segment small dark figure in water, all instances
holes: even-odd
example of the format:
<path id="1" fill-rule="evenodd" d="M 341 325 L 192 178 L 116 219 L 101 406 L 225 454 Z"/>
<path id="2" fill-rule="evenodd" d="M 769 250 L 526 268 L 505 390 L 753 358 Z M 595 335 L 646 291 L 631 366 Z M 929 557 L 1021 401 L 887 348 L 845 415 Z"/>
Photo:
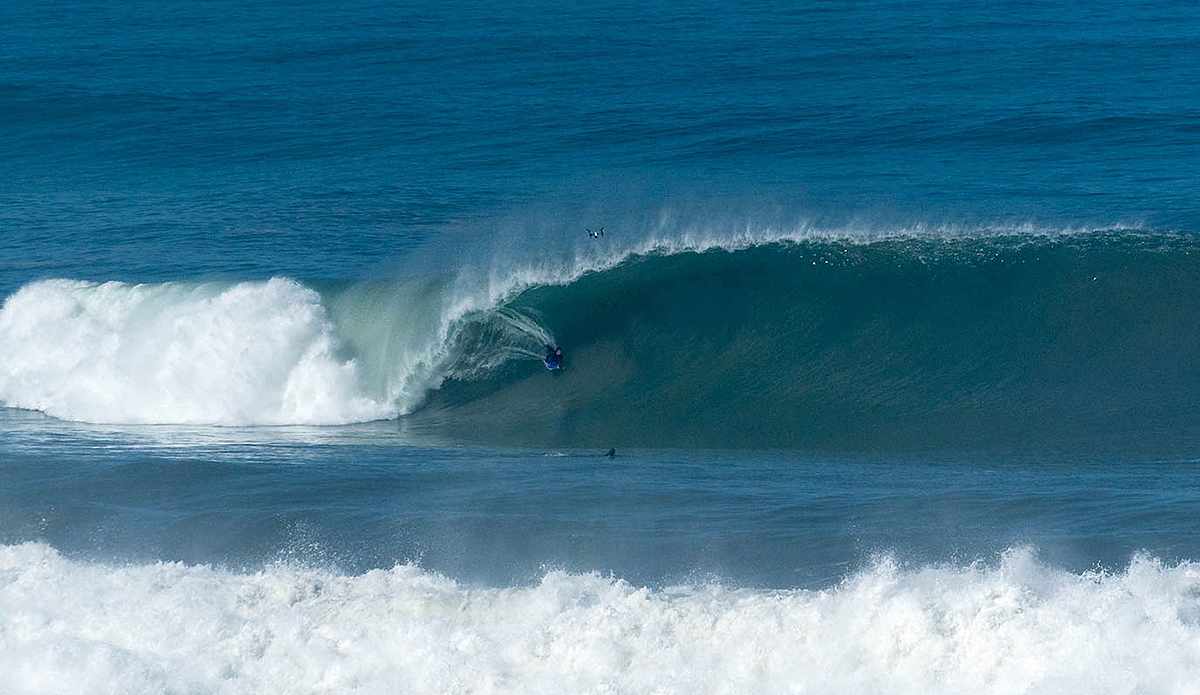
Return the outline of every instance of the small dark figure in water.
<path id="1" fill-rule="evenodd" d="M 615 458 L 615 448 L 611 448 L 603 455 L 611 459 Z"/>
<path id="2" fill-rule="evenodd" d="M 594 232 L 590 229 L 586 229 L 590 238 L 597 239 L 603 236 L 603 226 L 598 231 Z"/>
<path id="3" fill-rule="evenodd" d="M 547 344 L 547 354 L 545 358 L 545 361 L 548 367 L 561 365 L 563 353 L 561 347 L 554 347 Z"/>

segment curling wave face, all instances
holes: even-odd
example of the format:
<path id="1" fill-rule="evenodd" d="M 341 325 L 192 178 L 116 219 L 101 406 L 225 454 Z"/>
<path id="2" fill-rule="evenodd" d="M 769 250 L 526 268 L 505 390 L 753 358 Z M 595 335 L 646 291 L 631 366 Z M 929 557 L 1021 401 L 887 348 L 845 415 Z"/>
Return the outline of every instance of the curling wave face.
<path id="1" fill-rule="evenodd" d="M 561 259 L 433 278 L 318 286 L 278 278 L 263 282 L 143 285 L 50 280 L 31 283 L 7 299 L 0 315 L 0 401 L 71 420 L 237 424 L 334 424 L 403 416 L 416 426 L 460 439 L 554 445 L 817 446 L 878 442 L 975 441 L 1048 435 L 1195 429 L 1199 393 L 1200 325 L 1200 249 L 1189 235 L 1122 231 L 1063 234 L 896 234 L 859 239 L 809 234 L 653 241 L 609 255 L 576 254 Z M 556 378 L 540 367 L 544 344 L 567 346 L 566 373 Z"/>
<path id="2" fill-rule="evenodd" d="M 354 576 L 277 564 L 250 574 L 173 562 L 115 567 L 68 560 L 45 544 L 0 546 L 0 612 L 7 616 L 0 637 L 0 689 L 7 693 L 194 692 L 253 693 L 290 690 L 367 693 L 406 692 L 580 693 L 877 692 L 917 693 L 1191 692 L 1200 653 L 1200 568 L 1188 562 L 1172 566 L 1138 555 L 1123 572 L 1070 573 L 1040 564 L 1027 549 L 1009 550 L 998 563 L 902 569 L 886 557 L 827 590 L 762 591 L 710 585 L 640 588 L 617 579 L 552 571 L 533 587 L 473 588 L 407 564 Z"/>
<path id="3" fill-rule="evenodd" d="M 1200 254 L 1191 236 L 1121 231 L 1060 235 L 901 236 L 868 240 L 804 239 L 635 255 L 604 271 L 585 273 L 568 283 L 531 286 L 506 303 L 507 308 L 539 317 L 569 349 L 567 374 L 556 380 L 513 362 L 484 380 L 447 380 L 415 417 L 455 436 L 533 444 L 713 446 L 882 446 L 936 443 L 972 444 L 1054 437 L 1132 436 L 1196 430 L 1200 405 L 1200 375 L 1191 367 L 1200 357 L 1200 306 L 1186 298 L 1200 296 Z"/>

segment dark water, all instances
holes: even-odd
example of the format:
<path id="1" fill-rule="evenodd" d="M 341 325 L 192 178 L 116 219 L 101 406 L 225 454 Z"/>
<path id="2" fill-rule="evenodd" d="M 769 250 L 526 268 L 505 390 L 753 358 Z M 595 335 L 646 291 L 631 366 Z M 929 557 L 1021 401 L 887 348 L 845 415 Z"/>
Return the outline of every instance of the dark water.
<path id="1" fill-rule="evenodd" d="M 357 1 L 341 3 L 6 3 L 0 10 L 0 525 L 0 692 L 98 692 L 765 692 L 1190 692 L 1196 679 L 1199 365 L 1200 10 L 1183 3 L 962 2 L 440 5 Z M 565 370 L 549 374 L 540 363 L 547 343 L 565 347 Z"/>

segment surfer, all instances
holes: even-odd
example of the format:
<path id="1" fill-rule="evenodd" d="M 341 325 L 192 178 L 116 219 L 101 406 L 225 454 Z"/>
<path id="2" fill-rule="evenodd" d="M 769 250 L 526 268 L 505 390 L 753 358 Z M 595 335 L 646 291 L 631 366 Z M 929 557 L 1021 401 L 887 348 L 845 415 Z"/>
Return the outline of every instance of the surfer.
<path id="1" fill-rule="evenodd" d="M 598 231 L 594 232 L 588 228 L 587 231 L 590 238 L 597 239 L 603 236 L 603 226 Z"/>
<path id="2" fill-rule="evenodd" d="M 562 351 L 561 347 L 554 347 L 547 344 L 547 354 L 545 358 L 545 363 L 547 368 L 553 370 L 561 367 L 562 357 Z"/>

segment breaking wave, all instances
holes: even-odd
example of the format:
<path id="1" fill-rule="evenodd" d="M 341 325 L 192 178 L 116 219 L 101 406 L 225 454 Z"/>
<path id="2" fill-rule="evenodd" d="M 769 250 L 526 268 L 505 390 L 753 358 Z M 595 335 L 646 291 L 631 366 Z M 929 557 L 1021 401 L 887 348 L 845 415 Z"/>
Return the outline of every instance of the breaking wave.
<path id="1" fill-rule="evenodd" d="M 879 442 L 959 441 L 1194 428 L 1200 414 L 1200 333 L 1200 248 L 1190 235 L 1122 230 L 1055 233 L 1012 231 L 975 233 L 915 232 L 861 236 L 801 232 L 679 237 L 599 252 L 595 246 L 531 263 L 485 264 L 482 270 L 389 281 L 321 284 L 278 278 L 265 281 L 144 285 L 57 280 L 35 281 L 8 297 L 0 314 L 0 402 L 66 419 L 120 423 L 337 424 L 404 416 L 416 427 L 463 439 L 557 445 L 816 446 Z M 549 375 L 538 357 L 548 342 L 567 348 L 567 370 Z"/>

